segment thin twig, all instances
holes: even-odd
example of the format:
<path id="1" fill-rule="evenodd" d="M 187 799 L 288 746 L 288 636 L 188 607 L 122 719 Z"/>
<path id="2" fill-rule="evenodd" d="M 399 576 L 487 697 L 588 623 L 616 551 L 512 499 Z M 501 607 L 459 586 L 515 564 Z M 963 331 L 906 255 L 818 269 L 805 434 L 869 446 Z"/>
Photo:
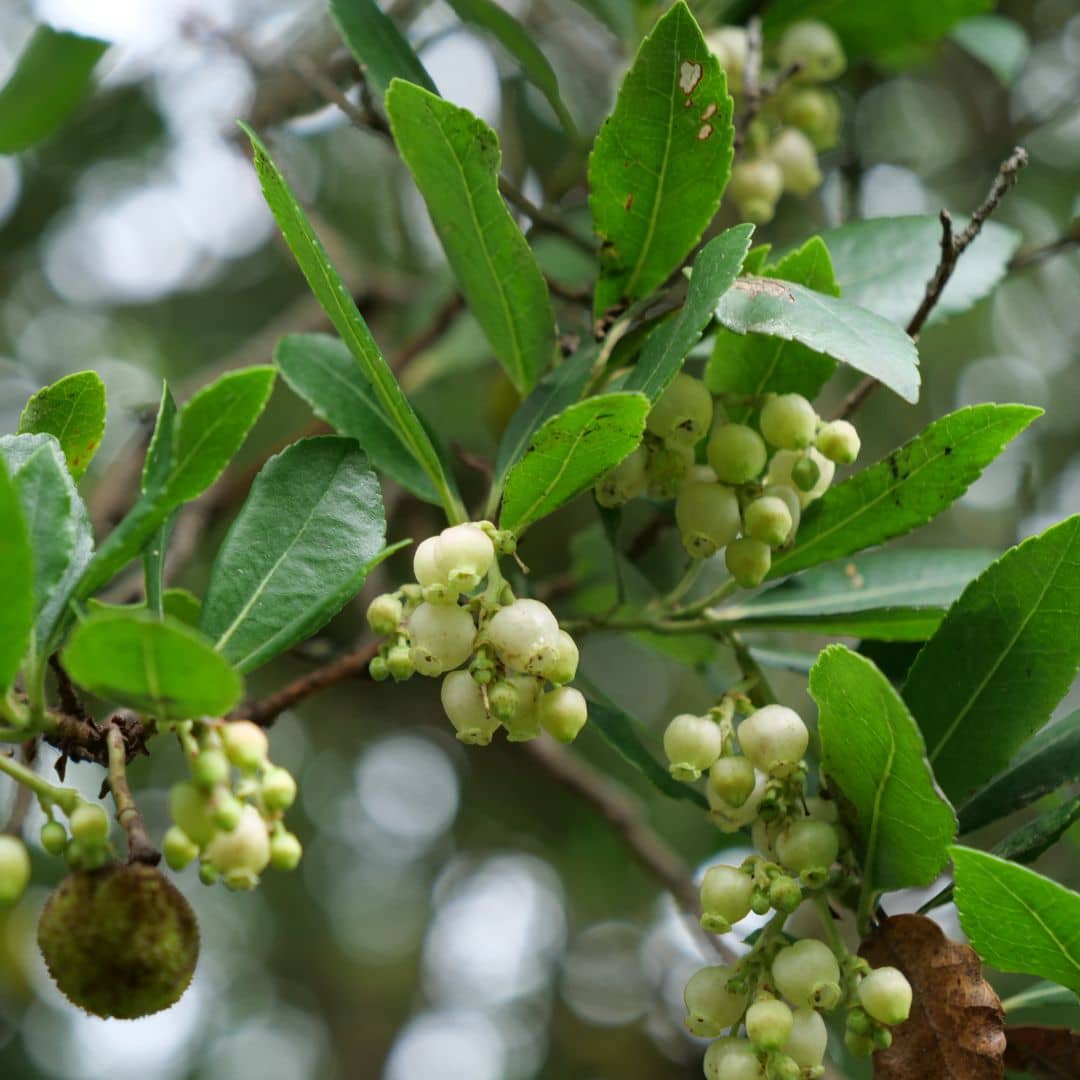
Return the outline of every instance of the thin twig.
<path id="1" fill-rule="evenodd" d="M 958 234 L 954 233 L 951 215 L 943 209 L 940 216 L 942 226 L 941 253 L 938 264 L 926 288 L 923 299 L 907 325 L 906 333 L 916 340 L 929 316 L 939 301 L 960 257 L 978 235 L 982 226 L 1017 180 L 1019 173 L 1028 161 L 1027 151 L 1017 146 L 999 168 L 988 195 L 972 214 L 968 225 Z M 878 380 L 867 375 L 845 399 L 836 414 L 836 418 L 849 418 L 880 385 Z"/>
<path id="2" fill-rule="evenodd" d="M 1024 269 L 1039 264 L 1056 255 L 1074 248 L 1080 248 L 1080 219 L 1076 220 L 1068 232 L 1055 240 L 1045 245 L 1017 253 L 1007 265 L 1010 272 Z"/>
<path id="3" fill-rule="evenodd" d="M 107 730 L 108 766 L 108 783 L 116 808 L 116 817 L 127 837 L 128 849 L 128 863 L 139 862 L 152 866 L 160 863 L 161 855 L 150 840 L 140 813 L 133 798 L 126 774 L 127 747 L 124 733 L 118 725 L 112 723 Z"/>

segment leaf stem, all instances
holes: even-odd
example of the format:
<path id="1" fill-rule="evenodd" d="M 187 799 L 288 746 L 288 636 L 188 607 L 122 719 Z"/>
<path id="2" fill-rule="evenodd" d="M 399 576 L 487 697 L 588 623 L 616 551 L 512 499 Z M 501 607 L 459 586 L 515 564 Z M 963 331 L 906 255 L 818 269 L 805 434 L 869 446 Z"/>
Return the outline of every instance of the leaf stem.
<path id="1" fill-rule="evenodd" d="M 29 767 L 4 754 L 0 754 L 0 772 L 5 773 L 18 783 L 23 785 L 35 793 L 40 801 L 45 805 L 54 804 L 58 806 L 69 816 L 78 805 L 82 798 L 76 790 L 51 784 Z"/>
<path id="2" fill-rule="evenodd" d="M 127 748 L 122 731 L 118 725 L 111 724 L 106 735 L 108 754 L 108 782 L 116 808 L 116 817 L 128 839 L 128 863 L 139 862 L 155 866 L 162 857 L 150 840 L 140 813 L 135 803 L 126 775 Z"/>
<path id="3" fill-rule="evenodd" d="M 659 605 L 662 608 L 674 607 L 690 590 L 699 578 L 705 564 L 705 560 L 701 558 L 694 558 L 681 578 Z"/>
<path id="4" fill-rule="evenodd" d="M 689 605 L 684 606 L 673 612 L 674 617 L 686 617 L 697 615 L 731 595 L 738 589 L 738 584 L 733 578 L 729 578 L 705 597 Z"/>

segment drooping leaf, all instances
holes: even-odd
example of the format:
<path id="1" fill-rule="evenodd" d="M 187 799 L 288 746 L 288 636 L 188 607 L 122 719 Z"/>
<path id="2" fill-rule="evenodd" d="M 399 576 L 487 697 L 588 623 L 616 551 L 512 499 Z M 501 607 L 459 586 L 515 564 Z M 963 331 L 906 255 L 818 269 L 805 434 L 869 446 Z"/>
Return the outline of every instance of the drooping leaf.
<path id="1" fill-rule="evenodd" d="M 705 245 L 694 260 L 690 285 L 685 301 L 677 314 L 654 331 L 648 338 L 637 363 L 623 388 L 642 392 L 655 402 L 678 373 L 686 356 L 699 339 L 704 329 L 711 319 L 718 300 L 734 283 L 748 249 L 754 226 L 746 224 L 734 227 L 714 238 Z"/>
<path id="2" fill-rule="evenodd" d="M 513 384 L 526 394 L 551 362 L 555 344 L 555 322 L 547 287 L 535 256 L 499 194 L 498 177 L 501 155 L 496 133 L 475 115 L 410 83 L 398 81 L 387 91 L 386 106 L 397 147 L 422 195 L 449 262 L 469 306 Z"/>
<path id="3" fill-rule="evenodd" d="M 963 930 L 984 961 L 999 970 L 1029 974 L 1045 978 L 1080 992 L 1080 895 L 1034 871 L 984 852 L 957 845 L 950 849 L 954 864 L 955 900 Z"/>
<path id="4" fill-rule="evenodd" d="M 439 493 L 383 410 L 372 386 L 343 343 L 330 335 L 307 333 L 287 335 L 280 340 L 275 351 L 275 360 L 289 386 L 308 402 L 314 412 L 341 434 L 356 440 L 378 468 L 422 500 L 439 504 Z M 449 483 L 451 478 L 447 467 L 446 473 Z"/>
<path id="5" fill-rule="evenodd" d="M 1031 42 L 1024 28 L 1014 20 L 997 14 L 985 14 L 967 18 L 955 25 L 950 34 L 951 39 L 994 72 L 1003 85 L 1011 86 L 1023 69 L 1031 52 Z"/>
<path id="6" fill-rule="evenodd" d="M 21 415 L 19 433 L 43 433 L 55 436 L 66 458 L 68 470 L 74 480 L 78 480 L 86 470 L 100 443 L 105 428 L 106 402 L 105 384 L 94 370 L 74 373 L 40 390 L 30 398 Z"/>
<path id="7" fill-rule="evenodd" d="M 927 761 L 923 737 L 896 690 L 871 662 L 839 644 L 824 649 L 810 674 L 810 693 L 819 708 L 818 722 L 824 771 L 855 810 L 856 849 L 863 874 L 864 899 L 859 910 L 869 913 L 873 899 L 879 892 L 932 883 L 948 859 L 947 850 L 956 833 L 956 816 L 937 787 Z"/>
<path id="8" fill-rule="evenodd" d="M 39 26 L 20 56 L 14 71 L 0 93 L 0 154 L 18 153 L 43 140 L 56 131 L 84 97 L 89 87 L 92 71 L 108 47 L 105 41 Z"/>
<path id="9" fill-rule="evenodd" d="M 493 485 L 493 496 L 497 495 L 509 470 L 524 455 L 535 433 L 545 421 L 578 401 L 587 384 L 598 353 L 598 345 L 588 342 L 542 379 L 513 414 L 502 437 L 496 458 Z"/>
<path id="10" fill-rule="evenodd" d="M 648 398 L 639 393 L 615 392 L 587 399 L 548 419 L 537 431 L 527 452 L 508 474 L 500 519 L 502 527 L 520 533 L 531 523 L 549 514 L 594 483 L 636 448 L 640 442 L 650 405 Z"/>
<path id="11" fill-rule="evenodd" d="M 430 437 L 413 410 L 358 310 L 291 190 L 263 144 L 251 130 L 244 127 L 254 149 L 255 165 L 266 200 L 310 287 L 372 387 L 385 415 L 438 491 L 443 506 L 451 520 L 461 520 L 463 513 L 458 498 L 444 471 L 442 463 Z"/>
<path id="12" fill-rule="evenodd" d="M 707 802 L 698 790 L 674 779 L 663 765 L 659 763 L 645 744 L 639 731 L 640 723 L 610 703 L 597 700 L 595 696 L 590 696 L 588 705 L 589 723 L 622 758 L 639 771 L 659 790 L 670 797 L 689 801 L 703 809 L 707 809 Z"/>
<path id="13" fill-rule="evenodd" d="M 774 579 L 833 559 L 842 558 L 906 533 L 926 523 L 959 497 L 1011 440 L 1042 412 L 1029 406 L 980 404 L 953 412 L 930 424 L 923 432 L 882 460 L 830 489 L 804 513 L 793 548 L 775 555 L 769 577 Z"/>
<path id="14" fill-rule="evenodd" d="M 1064 834 L 1080 817 L 1080 794 L 1044 812 L 1034 819 L 996 843 L 993 848 L 993 853 L 1001 858 L 1025 864 L 1035 861 L 1060 839 Z"/>
<path id="15" fill-rule="evenodd" d="M 30 637 L 34 619 L 34 570 L 29 531 L 21 509 L 18 490 L 8 471 L 5 461 L 0 457 L 0 587 L 5 601 L 0 606 L 0 693 L 6 693 L 13 683 Z"/>
<path id="16" fill-rule="evenodd" d="M 917 548 L 865 553 L 850 561 L 828 564 L 798 575 L 739 604 L 727 605 L 711 612 L 718 622 L 733 624 L 739 630 L 783 630 L 869 638 L 888 641 L 926 640 L 937 628 L 947 608 L 969 582 L 991 562 L 996 554 L 985 549 L 929 549 Z"/>
<path id="17" fill-rule="evenodd" d="M 863 3 L 858 0 L 775 0 L 765 12 L 766 35 L 773 38 L 787 25 L 797 20 L 819 19 L 829 24 L 837 33 L 851 62 L 865 57 L 880 61 L 891 67 L 911 64 L 924 57 L 929 48 L 942 39 L 956 23 L 967 17 L 985 12 L 992 6 L 992 0 L 907 0 L 901 5 Z"/>
<path id="18" fill-rule="evenodd" d="M 1025 740 L 1042 727 L 1077 675 L 1080 647 L 1080 518 L 1078 514 L 1009 550 L 966 588 L 915 661 L 904 688 L 904 698 L 926 737 L 930 761 L 945 792 L 957 801 L 998 774 Z"/>
<path id="19" fill-rule="evenodd" d="M 594 227 L 600 239 L 601 277 L 594 296 L 597 315 L 622 302 L 647 296 L 674 271 L 698 241 L 718 209 L 730 173 L 732 157 L 732 104 L 723 70 L 706 45 L 698 25 L 683 0 L 679 0 L 660 19 L 642 43 L 633 64 L 622 83 L 614 111 L 602 125 L 589 160 L 588 180 Z"/>
<path id="20" fill-rule="evenodd" d="M 420 60 L 392 18 L 381 10 L 376 0 L 330 0 L 331 13 L 348 48 L 363 67 L 365 76 L 380 94 L 385 94 L 393 78 L 407 79 L 437 94 L 437 88 Z"/>
<path id="21" fill-rule="evenodd" d="M 353 440 L 337 436 L 323 436 L 299 441 L 269 460 L 260 471 L 215 560 L 200 618 L 200 628 L 215 644 L 215 648 L 241 672 L 249 672 L 319 629 L 358 591 L 384 546 L 386 524 L 378 481 L 365 456 Z"/>
<path id="22" fill-rule="evenodd" d="M 738 280 L 717 305 L 716 318 L 724 326 L 738 334 L 756 334 L 797 342 L 816 352 L 827 355 L 877 379 L 907 401 L 914 403 L 918 398 L 920 379 L 915 345 L 905 332 L 890 321 L 854 303 L 817 292 L 797 283 L 766 277 L 745 277 Z"/>
<path id="23" fill-rule="evenodd" d="M 225 715 L 239 702 L 244 687 L 240 676 L 203 635 L 192 628 L 169 617 L 161 621 L 146 611 L 120 609 L 93 613 L 74 630 L 62 655 L 64 667 L 75 682 L 105 701 L 114 702 L 165 720 Z"/>
<path id="24" fill-rule="evenodd" d="M 926 286 L 937 266 L 940 255 L 941 222 L 931 214 L 855 221 L 821 233 L 821 238 L 828 247 L 844 298 L 905 327 L 924 298 Z M 1020 237 L 1016 230 L 992 221 L 986 223 L 954 271 L 928 321 L 932 323 L 963 312 L 992 291 L 1007 272 L 1009 261 L 1019 245 Z M 956 230 L 964 228 L 964 219 L 956 219 Z"/>
<path id="25" fill-rule="evenodd" d="M 740 397 L 759 397 L 767 393 L 799 393 L 812 401 L 836 369 L 836 363 L 831 357 L 799 343 L 775 336 L 736 333 L 721 326 L 717 330 L 713 351 L 706 367 L 705 382 L 715 394 L 730 394 Z M 770 278 L 797 283 L 827 296 L 838 296 L 839 292 L 828 249 L 819 237 L 813 237 L 769 268 L 744 266 L 743 274 L 767 274 Z M 736 402 L 725 406 L 730 420 L 743 423 L 756 410 L 754 405 Z M 762 254 L 762 264 L 769 253 L 767 247 Z"/>
<path id="26" fill-rule="evenodd" d="M 520 65 L 525 75 L 543 94 L 570 137 L 577 136 L 576 124 L 561 95 L 555 71 L 528 31 L 515 17 L 491 0 L 447 0 L 450 5 L 461 20 L 490 33 Z"/>
<path id="27" fill-rule="evenodd" d="M 950 941 L 936 922 L 922 915 L 906 914 L 882 919 L 858 951 L 873 967 L 892 966 L 902 971 L 914 989 L 909 1020 L 891 1029 L 893 1045 L 874 1054 L 874 1080 L 911 1080 L 916 1077 L 938 1080 L 1001 1080 L 1003 1073 L 1002 1059 L 1005 1051 L 1004 1014 L 994 989 L 982 976 L 979 957 L 971 946 Z"/>
<path id="28" fill-rule="evenodd" d="M 1045 728 L 1026 743 L 1006 770 L 997 776 L 957 808 L 961 834 L 972 831 L 1029 805 L 1037 799 L 1080 775 L 1080 709 L 1063 719 Z"/>
<path id="29" fill-rule="evenodd" d="M 1080 1075 L 1080 1034 L 1067 1028 L 1010 1025 L 1006 1029 L 1006 1039 L 1005 1066 L 1011 1070 L 1027 1074 L 1040 1080 L 1073 1080 Z"/>

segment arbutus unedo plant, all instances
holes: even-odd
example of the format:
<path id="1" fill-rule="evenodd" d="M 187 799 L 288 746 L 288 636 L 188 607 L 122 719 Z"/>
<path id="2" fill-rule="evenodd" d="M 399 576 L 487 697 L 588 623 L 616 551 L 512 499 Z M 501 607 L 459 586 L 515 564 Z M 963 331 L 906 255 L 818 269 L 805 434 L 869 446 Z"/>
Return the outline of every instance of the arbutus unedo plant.
<path id="1" fill-rule="evenodd" d="M 406 34 L 371 0 L 331 0 L 330 9 L 349 53 L 340 69 L 293 64 L 304 93 L 341 111 L 417 190 L 455 283 L 432 326 L 390 363 L 368 324 L 362 288 L 342 276 L 277 159 L 290 160 L 253 115 L 238 134 L 284 243 L 335 334 L 286 332 L 268 364 L 231 368 L 184 395 L 163 386 L 148 437 L 121 452 L 129 497 L 121 514 L 91 516 L 79 485 L 105 435 L 106 386 L 95 370 L 76 371 L 35 391 L 0 448 L 0 769 L 17 788 L 0 846 L 0 906 L 29 904 L 35 879 L 52 884 L 35 935 L 50 976 L 72 1003 L 99 1017 L 135 1019 L 175 1005 L 195 975 L 201 935 L 181 880 L 246 894 L 301 866 L 305 778 L 284 767 L 269 729 L 283 712 L 351 678 L 360 717 L 365 696 L 419 695 L 457 755 L 478 772 L 518 756 L 597 812 L 676 903 L 696 957 L 679 984 L 685 1009 L 678 1053 L 711 1080 L 804 1080 L 843 1075 L 984 1080 L 1030 1066 L 1038 1077 L 1075 1075 L 1076 1035 L 1008 1027 L 1007 1011 L 1080 993 L 1080 894 L 1030 867 L 1080 818 L 1078 798 L 1052 797 L 1078 776 L 1080 712 L 1050 723 L 1080 664 L 1080 516 L 1055 515 L 1016 546 L 990 552 L 978 530 L 964 549 L 889 545 L 944 514 L 1042 413 L 1032 405 L 975 401 L 917 427 L 906 408 L 920 399 L 918 339 L 933 317 L 970 307 L 1006 276 L 1074 245 L 1077 231 L 1017 257 L 1014 233 L 990 221 L 1029 159 L 1013 149 L 966 220 L 899 217 L 792 234 L 783 207 L 816 195 L 839 208 L 841 173 L 826 156 L 842 144 L 852 102 L 877 65 L 918 64 L 949 30 L 989 47 L 957 13 L 881 21 L 892 5 L 818 4 L 634 6 L 621 32 L 632 46 L 611 112 L 588 138 L 559 90 L 559 77 L 513 12 L 484 0 L 449 0 L 456 22 L 491 35 L 522 72 L 506 84 L 525 117 L 517 142 L 562 146 L 548 173 L 533 162 L 542 205 L 523 193 L 488 122 L 443 97 Z M 438 345 L 466 309 L 470 348 L 496 369 L 504 407 L 491 460 L 453 453 L 406 363 Z M 47 136 L 76 104 L 106 43 L 42 29 L 0 95 L 0 150 L 21 151 Z M 620 786 L 630 768 L 672 807 L 713 830 L 697 877 Z M 624 709 L 637 649 L 673 657 L 688 678 L 655 731 Z M 236 457 L 253 467 L 195 591 L 175 586 L 170 556 L 210 532 L 206 515 Z M 321 426 L 262 455 L 244 443 L 275 395 L 279 376 Z M 135 758 L 175 756 L 160 815 L 128 774 Z M 309 668 L 267 693 L 245 680 L 275 659 Z M 97 800 L 64 776 L 68 760 L 104 769 Z M 860 408 L 882 386 L 894 395 L 887 424 L 863 425 Z M 1036 980 L 1002 1002 L 982 966 Z M 28 97 L 23 85 L 60 64 L 70 84 Z M 342 626 L 364 635 L 354 649 L 313 663 Z M 967 943 L 950 940 L 929 916 L 952 903 Z M 550 244 L 578 260 L 580 284 L 561 282 Z M 619 656 L 615 678 L 589 651 L 597 639 Z M 39 767 L 42 744 L 59 751 L 57 784 Z M 781 216 L 777 253 L 756 231 Z M 999 822 L 1045 800 L 1015 832 Z M 41 812 L 32 853 L 26 842 L 34 800 Z M 775 633 L 794 636 L 800 648 L 772 648 Z"/>

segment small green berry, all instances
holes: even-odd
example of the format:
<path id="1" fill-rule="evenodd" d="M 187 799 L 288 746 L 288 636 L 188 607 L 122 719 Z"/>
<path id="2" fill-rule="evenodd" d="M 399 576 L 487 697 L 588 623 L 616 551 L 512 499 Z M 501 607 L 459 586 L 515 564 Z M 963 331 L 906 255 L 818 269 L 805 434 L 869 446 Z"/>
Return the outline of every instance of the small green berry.
<path id="1" fill-rule="evenodd" d="M 721 864 L 709 868 L 704 875 L 700 888 L 700 897 L 702 909 L 701 924 L 704 929 L 713 933 L 727 933 L 731 927 L 749 914 L 755 887 L 752 877 L 738 868 Z"/>
<path id="2" fill-rule="evenodd" d="M 742 216 L 755 224 L 764 224 L 771 220 L 775 213 L 775 208 L 783 191 L 784 182 L 781 168 L 772 161 L 765 158 L 737 161 L 732 169 L 728 191 Z"/>
<path id="3" fill-rule="evenodd" d="M 241 720 L 229 722 L 222 725 L 220 731 L 225 753 L 232 764 L 244 771 L 255 771 L 265 764 L 268 752 L 268 738 L 264 730 L 250 721 Z"/>
<path id="4" fill-rule="evenodd" d="M 761 1050 L 770 1051 L 779 1050 L 787 1041 L 791 1034 L 793 1026 L 793 1015 L 791 1009 L 780 1000 L 773 998 L 761 998 L 753 1003 L 747 1011 L 745 1019 L 746 1032 L 750 1042 Z"/>
<path id="5" fill-rule="evenodd" d="M 804 722 L 794 710 L 782 705 L 769 705 L 757 710 L 739 724 L 737 734 L 741 750 L 759 770 L 775 776 L 788 776 L 795 770 L 806 752 L 809 741 L 809 733 Z"/>
<path id="6" fill-rule="evenodd" d="M 834 92 L 815 86 L 794 85 L 784 89 L 779 98 L 779 109 L 782 120 L 803 132 L 810 140 L 816 150 L 821 151 L 833 147 L 838 141 L 842 119 L 839 100 Z"/>
<path id="7" fill-rule="evenodd" d="M 296 869 L 302 857 L 302 846 L 298 838 L 293 834 L 284 829 L 279 829 L 274 832 L 270 842 L 270 857 L 269 866 L 275 870 L 288 872 Z"/>
<path id="8" fill-rule="evenodd" d="M 202 884 L 209 887 L 216 884 L 221 878 L 221 874 L 213 864 L 206 861 L 202 861 L 199 866 L 199 879 Z"/>
<path id="9" fill-rule="evenodd" d="M 747 537 L 765 543 L 771 548 L 778 548 L 790 538 L 793 528 L 792 515 L 785 500 L 776 496 L 764 495 L 749 503 L 743 515 L 744 532 Z"/>
<path id="10" fill-rule="evenodd" d="M 769 902 L 771 907 L 777 911 L 792 912 L 803 902 L 803 891 L 799 883 L 794 879 L 786 875 L 780 875 L 773 879 L 769 886 Z"/>
<path id="11" fill-rule="evenodd" d="M 199 787 L 208 790 L 229 780 L 231 772 L 230 763 L 224 751 L 214 748 L 209 748 L 200 752 L 191 763 L 191 771 L 192 779 Z"/>
<path id="12" fill-rule="evenodd" d="M 912 988 L 904 974 L 895 967 L 886 966 L 875 969 L 861 980 L 858 987 L 859 1001 L 869 1016 L 880 1023 L 892 1026 L 903 1022 L 909 1017 L 912 1000 Z"/>
<path id="13" fill-rule="evenodd" d="M 709 788 L 721 799 L 732 807 L 742 807 L 754 790 L 757 778 L 757 774 L 752 762 L 743 755 L 727 755 L 718 759 L 711 767 L 709 773 Z"/>
<path id="14" fill-rule="evenodd" d="M 31 862 L 29 854 L 23 842 L 15 836 L 0 833 L 0 906 L 9 906 L 14 904 L 22 895 L 30 881 L 31 873 Z"/>
<path id="15" fill-rule="evenodd" d="M 687 782 L 695 781 L 718 759 L 723 750 L 723 734 L 719 726 L 709 717 L 690 714 L 680 714 L 673 718 L 666 727 L 663 739 L 664 749 L 670 763 L 669 770 L 674 778 Z"/>
<path id="16" fill-rule="evenodd" d="M 875 1047 L 873 1039 L 865 1035 L 858 1034 L 850 1030 L 846 1030 L 844 1038 L 845 1047 L 852 1056 L 859 1058 L 868 1058 L 873 1054 Z"/>
<path id="17" fill-rule="evenodd" d="M 228 832 L 236 828 L 242 817 L 244 805 L 228 788 L 222 786 L 217 789 L 210 798 L 209 807 L 212 820 L 217 829 Z"/>
<path id="18" fill-rule="evenodd" d="M 822 942 L 808 938 L 781 949 L 773 959 L 771 970 L 773 985 L 795 1007 L 828 1010 L 836 1006 L 841 997 L 839 964 L 831 950 Z"/>
<path id="19" fill-rule="evenodd" d="M 286 769 L 276 766 L 272 766 L 263 773 L 260 785 L 263 801 L 267 809 L 273 812 L 283 811 L 291 807 L 295 800 L 297 792 L 297 785 L 295 779 Z"/>
<path id="20" fill-rule="evenodd" d="M 809 456 L 801 456 L 792 467 L 791 476 L 798 490 L 804 493 L 808 493 L 813 489 L 820 479 L 820 469 L 814 459 Z"/>
<path id="21" fill-rule="evenodd" d="M 391 634 L 396 632 L 402 620 L 404 612 L 401 600 L 392 594 L 387 593 L 375 597 L 368 607 L 366 615 L 368 623 L 374 633 L 383 636 Z"/>
<path id="22" fill-rule="evenodd" d="M 778 62 L 784 70 L 798 63 L 799 68 L 794 77 L 798 82 L 816 83 L 830 81 L 842 74 L 846 66 L 846 59 L 842 45 L 831 27 L 817 20 L 803 20 L 791 24 L 785 30 L 778 45 Z"/>
<path id="23" fill-rule="evenodd" d="M 564 630 L 560 628 L 558 632 L 555 653 L 540 669 L 538 674 L 557 685 L 562 685 L 572 682 L 576 675 L 579 663 L 579 649 L 573 638 Z"/>
<path id="24" fill-rule="evenodd" d="M 730 984 L 737 972 L 729 966 L 716 965 L 700 969 L 689 979 L 684 990 L 684 1001 L 687 1012 L 684 1025 L 691 1034 L 701 1037 L 714 1037 L 740 1019 L 746 1004 L 747 992 L 732 989 Z"/>
<path id="25" fill-rule="evenodd" d="M 761 433 L 769 444 L 778 449 L 795 450 L 807 448 L 813 443 L 818 424 L 818 417 L 811 403 L 800 394 L 789 393 L 771 396 L 761 409 L 760 420 Z"/>
<path id="26" fill-rule="evenodd" d="M 86 846 L 103 845 L 108 838 L 110 827 L 108 816 L 101 807 L 87 803 L 80 803 L 69 817 L 69 826 L 73 839 Z"/>
<path id="27" fill-rule="evenodd" d="M 587 721 L 587 703 L 585 697 L 575 688 L 563 686 L 541 695 L 538 704 L 540 722 L 546 732 L 559 742 L 568 743 L 575 739 Z"/>
<path id="28" fill-rule="evenodd" d="M 703 1062 L 703 1069 L 706 1080 L 764 1080 L 764 1074 L 757 1052 L 747 1039 L 738 1037 L 725 1037 L 712 1042 L 707 1049 Z"/>
<path id="29" fill-rule="evenodd" d="M 850 422 L 843 420 L 834 420 L 824 425 L 817 434 L 816 447 L 827 459 L 837 464 L 846 465 L 853 463 L 857 458 L 861 447 L 861 443 L 857 430 Z"/>
<path id="30" fill-rule="evenodd" d="M 737 485 L 755 480 L 765 467 L 767 456 L 766 446 L 762 438 L 754 429 L 742 424 L 726 423 L 717 427 L 710 438 L 707 451 L 709 463 L 722 483 Z"/>
<path id="31" fill-rule="evenodd" d="M 756 771 L 754 789 L 742 804 L 736 807 L 728 803 L 717 794 L 710 782 L 706 789 L 706 794 L 710 809 L 709 818 L 723 832 L 730 833 L 751 825 L 758 816 L 768 785 L 768 779 L 765 774 Z"/>
<path id="32" fill-rule="evenodd" d="M 380 682 L 384 681 L 388 678 L 390 674 L 386 659 L 384 656 L 376 656 L 371 661 L 368 668 L 369 674 L 373 681 Z"/>
<path id="33" fill-rule="evenodd" d="M 542 687 L 542 679 L 529 676 L 514 675 L 508 680 L 516 694 L 516 706 L 513 715 L 502 721 L 509 742 L 528 741 L 537 737 L 540 733 L 540 723 L 538 703 Z"/>
<path id="34" fill-rule="evenodd" d="M 167 830 L 162 841 L 162 851 L 167 864 L 170 868 L 177 872 L 181 871 L 195 859 L 199 853 L 198 845 L 181 829 L 174 825 Z"/>
<path id="35" fill-rule="evenodd" d="M 728 571 L 738 584 L 745 588 L 753 588 L 760 584 L 766 577 L 771 566 L 771 551 L 769 545 L 761 541 L 748 537 L 742 537 L 729 544 L 725 550 L 725 564 Z"/>
<path id="36" fill-rule="evenodd" d="M 737 538 L 742 523 L 737 495 L 732 489 L 718 483 L 689 481 L 679 491 L 675 505 L 675 517 L 685 549 L 693 558 L 707 558 Z"/>
<path id="37" fill-rule="evenodd" d="M 68 838 L 67 832 L 62 823 L 55 820 L 48 820 L 43 825 L 40 832 L 40 844 L 49 855 L 58 856 L 62 854 L 67 844 Z"/>
<path id="38" fill-rule="evenodd" d="M 839 853 L 839 841 L 836 828 L 828 823 L 811 818 L 803 818 L 789 824 L 776 838 L 775 847 L 781 865 L 794 874 L 802 876 L 810 884 L 820 884 Z"/>
<path id="39" fill-rule="evenodd" d="M 671 446 L 694 447 L 707 433 L 713 417 L 713 401 L 711 393 L 702 381 L 680 371 L 675 377 L 657 401 L 648 415 L 646 422 L 647 430 Z"/>
<path id="40" fill-rule="evenodd" d="M 407 644 L 399 643 L 388 649 L 386 660 L 386 671 L 397 682 L 405 681 L 415 673 L 416 667 L 413 661 L 411 650 Z"/>

